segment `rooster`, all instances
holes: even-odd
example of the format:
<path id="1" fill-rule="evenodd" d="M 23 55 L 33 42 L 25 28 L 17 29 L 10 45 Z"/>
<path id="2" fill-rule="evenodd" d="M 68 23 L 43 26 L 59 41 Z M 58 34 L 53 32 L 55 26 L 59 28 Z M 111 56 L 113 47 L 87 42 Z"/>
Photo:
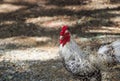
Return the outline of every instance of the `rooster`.
<path id="1" fill-rule="evenodd" d="M 76 42 L 72 39 L 70 33 L 68 29 L 68 26 L 63 26 L 60 33 L 60 47 L 59 51 L 60 55 L 63 59 L 63 63 L 64 63 L 66 69 L 74 75 L 77 76 L 84 81 L 101 81 L 101 74 L 100 70 L 96 67 L 97 66 L 93 64 L 95 63 L 92 63 L 91 59 L 89 54 L 87 54 L 81 49 L 79 47 Z"/>

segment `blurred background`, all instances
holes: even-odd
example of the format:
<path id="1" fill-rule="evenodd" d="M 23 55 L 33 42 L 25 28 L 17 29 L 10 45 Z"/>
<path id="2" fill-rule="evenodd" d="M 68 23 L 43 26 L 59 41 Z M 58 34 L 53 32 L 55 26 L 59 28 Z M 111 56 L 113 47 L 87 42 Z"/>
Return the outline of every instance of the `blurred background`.
<path id="1" fill-rule="evenodd" d="M 120 0 L 0 0 L 0 64 L 1 62 L 0 71 L 0 81 L 17 81 L 15 80 L 22 81 L 80 81 L 75 79 L 62 67 L 61 61 L 57 60 L 54 59 L 59 58 L 58 54 L 59 38 L 59 34 L 61 26 L 66 25 L 68 25 L 72 34 L 73 37 L 77 42 L 83 49 L 87 47 L 89 51 L 96 51 L 101 45 L 120 39 Z M 120 79 L 119 72 L 111 74 L 113 76 L 111 80 L 114 81 L 119 81 Z M 107 81 L 107 77 L 106 79 L 102 81 Z"/>

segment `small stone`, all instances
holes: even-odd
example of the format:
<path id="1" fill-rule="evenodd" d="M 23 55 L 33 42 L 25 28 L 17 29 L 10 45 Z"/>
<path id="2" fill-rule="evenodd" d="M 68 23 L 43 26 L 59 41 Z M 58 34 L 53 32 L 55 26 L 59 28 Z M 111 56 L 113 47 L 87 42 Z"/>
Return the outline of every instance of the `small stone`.
<path id="1" fill-rule="evenodd" d="M 8 78 L 8 79 L 12 79 L 14 77 L 9 75 Z"/>
<path id="2" fill-rule="evenodd" d="M 56 66 L 52 66 L 52 68 L 58 68 Z"/>

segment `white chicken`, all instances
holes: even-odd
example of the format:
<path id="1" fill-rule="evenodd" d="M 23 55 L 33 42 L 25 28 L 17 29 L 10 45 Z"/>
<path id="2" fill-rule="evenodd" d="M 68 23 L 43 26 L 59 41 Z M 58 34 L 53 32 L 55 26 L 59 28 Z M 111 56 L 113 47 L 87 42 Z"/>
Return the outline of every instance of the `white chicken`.
<path id="1" fill-rule="evenodd" d="M 101 73 L 99 69 L 95 66 L 94 65 L 91 60 L 92 58 L 89 57 L 91 56 L 83 52 L 76 43 L 71 37 L 69 30 L 68 32 L 68 28 L 67 26 L 63 26 L 60 33 L 60 52 L 59 50 L 60 55 L 63 59 L 63 62 L 65 66 L 68 71 L 82 79 L 84 81 L 101 81 Z"/>
<path id="2" fill-rule="evenodd" d="M 98 64 L 99 62 L 98 67 L 100 67 L 101 70 L 110 70 L 115 66 L 119 64 L 120 64 L 120 40 L 116 40 L 118 41 L 113 42 L 110 44 L 105 45 L 100 47 L 98 51 L 97 56 L 98 58 L 96 59 L 100 59 L 98 61 Z"/>

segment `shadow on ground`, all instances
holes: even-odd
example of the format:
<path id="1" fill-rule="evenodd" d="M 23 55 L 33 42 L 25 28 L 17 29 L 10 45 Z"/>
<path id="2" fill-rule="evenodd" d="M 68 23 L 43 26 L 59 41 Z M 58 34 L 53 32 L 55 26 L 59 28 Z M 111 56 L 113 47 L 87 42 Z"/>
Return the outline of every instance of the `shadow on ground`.
<path id="1" fill-rule="evenodd" d="M 82 1 L 84 0 L 68 0 L 64 1 L 55 0 L 55 2 L 49 0 L 45 2 L 41 2 L 39 1 L 40 5 L 41 4 L 45 6 L 39 6 L 37 2 L 37 1 L 30 0 L 26 1 L 20 1 L 18 0 L 18 2 L 13 2 L 15 1 L 9 2 L 1 1 L 0 4 L 9 4 L 17 6 L 26 6 L 24 7 L 13 11 L 2 13 L 1 11 L 0 14 L 0 23 L 1 21 L 0 28 L 0 38 L 5 38 L 19 36 L 29 36 L 27 37 L 35 36 L 42 37 L 40 36 L 49 37 L 55 40 L 55 41 L 59 41 L 58 40 L 59 35 L 60 27 L 56 27 L 52 28 L 46 27 L 48 26 L 44 27 L 40 25 L 38 25 L 34 23 L 26 23 L 26 20 L 29 18 L 47 17 L 52 17 L 57 16 L 55 17 L 61 16 L 61 20 L 64 16 L 69 16 L 72 18 L 76 18 L 76 24 L 71 26 L 70 25 L 70 29 L 72 33 L 77 35 L 78 36 L 82 36 L 84 37 L 86 35 L 96 36 L 96 34 L 85 34 L 84 30 L 81 28 L 86 28 L 86 29 L 90 27 L 94 27 L 99 28 L 103 26 L 109 27 L 113 26 L 118 26 L 118 24 L 111 21 L 111 18 L 115 18 L 120 16 L 120 14 L 114 13 L 110 13 L 108 12 L 116 11 L 120 10 L 120 8 L 119 6 L 114 8 L 105 8 L 101 9 L 85 10 L 87 9 L 81 10 L 72 10 L 64 8 L 64 6 L 69 5 L 69 6 L 76 5 L 84 4 L 85 5 L 91 3 L 89 2 L 85 4 L 84 3 L 88 0 Z M 58 5 L 58 6 L 54 8 L 49 5 Z M 84 17 L 85 17 L 82 22 L 80 19 L 83 18 Z M 65 3 L 61 5 L 60 3 Z M 80 22 L 79 24 L 79 20 L 80 20 Z M 39 21 L 38 22 L 39 24 Z"/>
<path id="2" fill-rule="evenodd" d="M 35 81 L 33 80 L 38 81 L 70 81 L 68 80 L 75 81 L 81 81 L 79 80 L 73 76 L 68 72 L 66 71 L 62 64 L 60 60 L 50 60 L 48 61 L 24 61 L 16 63 L 8 62 L 3 62 L 5 61 L 0 62 L 0 78 L 1 76 L 0 80 L 3 81 L 17 81 L 15 80 L 22 81 Z M 112 73 L 111 77 L 108 78 L 112 81 L 118 81 L 119 79 L 119 71 L 115 71 L 117 72 Z M 107 78 L 103 78 L 103 81 L 109 79 Z"/>
<path id="3" fill-rule="evenodd" d="M 54 0 L 54 2 L 51 0 L 46 0 L 49 2 L 46 4 L 50 5 L 49 4 L 51 5 L 62 6 L 75 5 L 84 5 L 91 2 L 91 0 Z"/>
<path id="4" fill-rule="evenodd" d="M 72 80 L 76 81 L 77 80 L 73 79 L 72 75 L 67 72 L 63 66 L 60 60 L 51 60 L 43 62 L 41 61 L 25 61 L 16 63 L 6 62 L 0 62 L 1 66 L 0 67 L 1 68 L 0 71 L 0 78 L 1 76 L 0 80 L 3 81 L 17 81 L 15 80 L 22 81 L 41 81 L 39 80 L 46 81 L 57 81 Z"/>

